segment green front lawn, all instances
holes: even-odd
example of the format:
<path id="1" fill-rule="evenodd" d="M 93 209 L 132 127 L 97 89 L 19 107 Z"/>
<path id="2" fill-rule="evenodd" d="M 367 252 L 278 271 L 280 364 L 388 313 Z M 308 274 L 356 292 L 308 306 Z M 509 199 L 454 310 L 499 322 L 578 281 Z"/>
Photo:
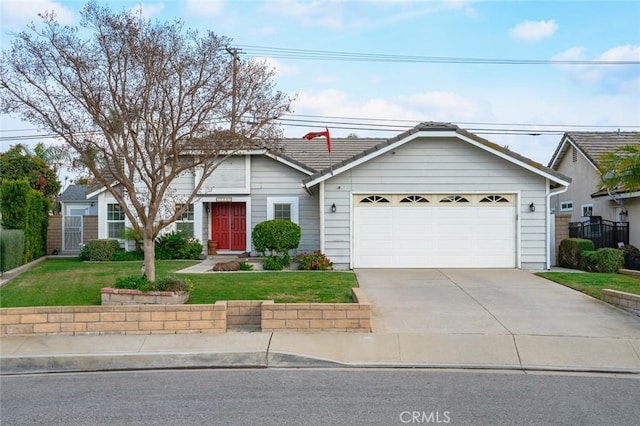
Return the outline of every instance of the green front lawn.
<path id="1" fill-rule="evenodd" d="M 550 280 L 569 287 L 599 299 L 602 299 L 601 290 L 605 288 L 635 294 L 640 294 L 640 280 L 636 278 L 620 274 L 606 273 L 579 273 L 557 272 L 544 272 L 535 274 Z"/>
<path id="2" fill-rule="evenodd" d="M 194 282 L 195 288 L 191 293 L 189 304 L 213 303 L 218 300 L 274 300 L 280 303 L 307 302 L 332 303 L 352 302 L 351 288 L 358 286 L 352 273 L 310 272 L 247 272 L 242 273 L 192 274 L 178 274 L 189 278 Z M 140 274 L 142 262 L 84 262 L 71 258 L 48 259 L 13 279 L 0 289 L 0 307 L 100 305 L 100 288 L 113 286 L 117 277 Z M 193 261 L 156 261 L 156 276 L 161 277 L 197 263 Z"/>

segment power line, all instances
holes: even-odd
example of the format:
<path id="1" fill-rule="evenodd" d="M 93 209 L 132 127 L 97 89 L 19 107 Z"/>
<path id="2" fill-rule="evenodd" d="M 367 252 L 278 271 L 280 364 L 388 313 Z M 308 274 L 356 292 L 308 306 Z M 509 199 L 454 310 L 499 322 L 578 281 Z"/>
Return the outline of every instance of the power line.
<path id="1" fill-rule="evenodd" d="M 305 128 L 314 127 L 329 127 L 333 129 L 353 131 L 388 132 L 398 133 L 403 132 L 419 124 L 418 120 L 384 118 L 350 117 L 323 115 L 297 114 L 287 114 L 275 120 L 285 127 Z M 638 129 L 640 126 L 624 125 L 559 124 L 517 123 L 484 122 L 470 121 L 455 121 L 451 122 L 460 126 L 465 130 L 479 134 L 506 135 L 539 135 L 543 134 L 556 135 L 572 129 L 594 129 L 598 130 L 607 129 L 614 131 L 621 129 Z M 17 142 L 44 139 L 56 139 L 61 136 L 54 134 L 34 134 L 10 136 L 0 136 L 0 141 L 10 141 Z M 22 131 L 34 129 L 21 129 L 13 130 L 1 129 L 0 133 L 6 134 L 13 131 Z"/>
<path id="2" fill-rule="evenodd" d="M 506 122 L 502 123 L 498 122 L 477 122 L 459 121 L 453 120 L 452 122 L 456 124 L 467 125 L 478 125 L 501 126 L 524 126 L 547 127 L 560 127 L 583 128 L 607 128 L 624 129 L 622 128 L 636 129 L 640 127 L 640 124 L 636 125 L 616 125 L 574 124 L 551 124 L 529 123 L 514 123 Z M 307 117 L 317 119 L 333 119 L 344 120 L 367 121 L 392 122 L 416 124 L 420 122 L 417 120 L 401 119 L 379 118 L 352 117 L 320 115 L 296 114 L 286 114 L 286 116 L 301 117 Z"/>
<path id="3" fill-rule="evenodd" d="M 316 60 L 321 61 L 366 62 L 397 63 L 432 63 L 455 64 L 480 64 L 503 65 L 640 65 L 640 60 L 624 60 L 620 61 L 602 60 L 574 60 L 552 59 L 518 59 L 496 58 L 455 57 L 408 55 L 382 54 L 335 51 L 314 50 L 247 45 L 238 45 L 251 57 L 267 56 L 278 59 Z"/>

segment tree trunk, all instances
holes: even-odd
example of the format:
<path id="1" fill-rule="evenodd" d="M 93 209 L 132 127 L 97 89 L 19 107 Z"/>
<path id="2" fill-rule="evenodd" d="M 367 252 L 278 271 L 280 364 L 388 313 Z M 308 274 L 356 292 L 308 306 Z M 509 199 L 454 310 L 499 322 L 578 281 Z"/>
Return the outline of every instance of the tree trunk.
<path id="1" fill-rule="evenodd" d="M 155 269 L 155 247 L 153 238 L 144 237 L 144 273 L 149 281 L 153 282 L 156 278 Z"/>

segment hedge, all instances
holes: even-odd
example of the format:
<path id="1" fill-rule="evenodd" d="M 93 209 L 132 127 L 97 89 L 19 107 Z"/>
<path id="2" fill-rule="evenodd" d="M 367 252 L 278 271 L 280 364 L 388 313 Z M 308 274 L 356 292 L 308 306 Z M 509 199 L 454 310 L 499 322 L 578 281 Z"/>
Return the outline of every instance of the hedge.
<path id="1" fill-rule="evenodd" d="M 24 248 L 22 262 L 26 263 L 45 255 L 50 206 L 51 202 L 41 193 L 31 188 L 27 179 L 13 181 L 5 179 L 0 186 L 0 211 L 2 215 L 2 227 L 7 230 L 15 229 L 24 230 Z"/>
<path id="2" fill-rule="evenodd" d="M 0 229 L 0 271 L 3 272 L 13 269 L 23 264 L 22 260 L 24 253 L 25 234 L 23 230 L 14 229 L 8 230 Z"/>
<path id="3" fill-rule="evenodd" d="M 558 251 L 558 264 L 561 266 L 573 269 L 580 269 L 580 263 L 581 253 L 585 251 L 594 251 L 594 246 L 592 241 L 587 239 L 570 238 L 561 241 Z"/>

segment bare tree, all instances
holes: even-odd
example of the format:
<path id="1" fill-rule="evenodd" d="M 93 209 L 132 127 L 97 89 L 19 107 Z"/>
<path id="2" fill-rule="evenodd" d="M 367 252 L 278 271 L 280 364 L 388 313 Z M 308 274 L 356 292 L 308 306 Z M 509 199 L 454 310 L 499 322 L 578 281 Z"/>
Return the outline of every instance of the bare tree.
<path id="1" fill-rule="evenodd" d="M 240 61 L 227 51 L 230 40 L 210 32 L 203 34 L 184 28 L 182 23 L 149 21 L 131 12 L 115 12 L 92 1 L 82 9 L 80 26 L 74 27 L 58 24 L 53 13 L 42 14 L 42 24 L 34 25 L 16 35 L 10 50 L 3 53 L 0 65 L 0 99 L 2 112 L 14 114 L 60 137 L 79 155 L 81 161 L 122 207 L 133 227 L 143 236 L 146 277 L 155 281 L 154 241 L 160 232 L 176 220 L 193 200 L 215 168 L 226 158 L 239 150 L 254 148 L 253 141 L 260 139 L 262 145 L 281 138 L 281 130 L 273 120 L 290 110 L 291 98 L 273 88 L 273 71 L 264 62 Z M 171 183 L 183 173 L 194 173 L 197 177 L 191 194 L 176 198 Z"/>

